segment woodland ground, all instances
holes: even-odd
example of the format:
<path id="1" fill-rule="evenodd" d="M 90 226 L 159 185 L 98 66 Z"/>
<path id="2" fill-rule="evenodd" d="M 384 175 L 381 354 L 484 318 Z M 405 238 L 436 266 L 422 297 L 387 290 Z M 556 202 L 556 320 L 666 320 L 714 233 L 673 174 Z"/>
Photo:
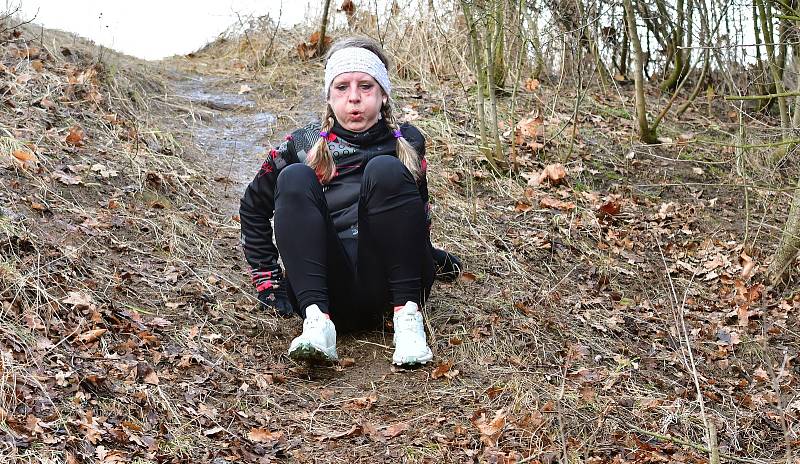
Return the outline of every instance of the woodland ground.
<path id="1" fill-rule="evenodd" d="M 462 257 L 468 272 L 455 284 L 436 283 L 426 314 L 436 363 L 414 370 L 391 368 L 391 331 L 383 330 L 340 337 L 341 366 L 311 369 L 293 364 L 285 355 L 290 339 L 301 331 L 301 320 L 283 320 L 256 307 L 238 242 L 237 201 L 268 145 L 318 114 L 322 64 L 288 59 L 254 69 L 220 51 L 231 44 L 213 43 L 193 56 L 146 64 L 50 31 L 45 38 L 7 31 L 0 49 L 0 148 L 0 344 L 2 348 L 0 422 L 3 462 L 708 462 L 706 432 L 713 428 L 722 462 L 797 462 L 800 428 L 798 308 L 800 297 L 791 286 L 769 290 L 759 283 L 789 204 L 778 188 L 799 175 L 791 156 L 773 168 L 756 149 L 738 164 L 730 143 L 737 124 L 721 101 L 698 102 L 682 121 L 666 120 L 663 145 L 645 147 L 635 142 L 631 87 L 593 88 L 582 95 L 575 114 L 576 89 L 564 80 L 544 80 L 517 95 L 515 128 L 506 122 L 506 140 L 519 144 L 514 175 L 492 173 L 478 152 L 471 104 L 460 85 L 397 81 L 398 107 L 427 134 L 435 243 Z M 565 179 L 535 182 L 547 166 L 559 163 L 565 167 Z M 747 123 L 767 131 L 775 124 L 761 115 Z M 667 101 L 653 91 L 650 102 Z"/>

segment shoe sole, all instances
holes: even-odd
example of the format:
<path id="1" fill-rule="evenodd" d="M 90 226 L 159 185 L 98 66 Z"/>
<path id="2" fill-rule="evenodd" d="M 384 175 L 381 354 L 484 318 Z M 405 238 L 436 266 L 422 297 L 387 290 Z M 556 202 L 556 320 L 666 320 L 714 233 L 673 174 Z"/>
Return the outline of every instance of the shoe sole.
<path id="1" fill-rule="evenodd" d="M 399 361 L 393 359 L 392 363 L 397 366 L 407 366 L 420 365 L 424 365 L 432 361 L 433 357 L 431 352 L 431 354 L 418 358 L 406 359 Z"/>
<path id="2" fill-rule="evenodd" d="M 289 353 L 289 357 L 295 361 L 300 362 L 305 362 L 311 364 L 330 364 L 335 363 L 338 359 L 329 357 L 326 353 L 310 344 L 304 343 L 306 344 L 301 344 Z"/>

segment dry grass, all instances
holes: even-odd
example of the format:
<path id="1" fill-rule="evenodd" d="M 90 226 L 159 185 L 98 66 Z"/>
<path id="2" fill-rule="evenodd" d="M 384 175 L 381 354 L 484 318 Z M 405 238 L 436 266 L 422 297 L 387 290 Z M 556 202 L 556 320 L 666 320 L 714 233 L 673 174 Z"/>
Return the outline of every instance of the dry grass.
<path id="1" fill-rule="evenodd" d="M 457 375 L 433 379 L 430 369 L 399 371 L 390 368 L 391 334 L 384 331 L 341 337 L 340 356 L 355 359 L 355 366 L 318 370 L 292 365 L 283 354 L 300 324 L 255 311 L 237 242 L 238 224 L 223 212 L 230 204 L 213 180 L 217 166 L 201 166 L 190 137 L 194 127 L 214 123 L 214 115 L 173 97 L 171 69 L 225 77 L 210 91 L 235 92 L 241 82 L 254 83 L 257 105 L 278 115 L 278 133 L 291 129 L 315 110 L 322 67 L 317 63 L 296 63 L 292 46 L 308 36 L 309 27 L 289 31 L 249 30 L 247 36 L 211 44 L 194 56 L 163 63 L 161 71 L 107 51 L 95 85 L 104 100 L 71 104 L 52 129 L 45 128 L 46 114 L 37 119 L 2 108 L 0 119 L 15 130 L 6 135 L 14 147 L 36 144 L 40 170 L 18 167 L 1 171 L 0 198 L 10 206 L 0 214 L 0 332 L 3 340 L 0 411 L 9 461 L 64 461 L 70 455 L 96 461 L 110 452 L 138 462 L 285 459 L 297 462 L 399 462 L 540 461 L 585 462 L 665 460 L 703 462 L 709 454 L 678 443 L 679 439 L 704 447 L 708 421 L 715 423 L 722 453 L 757 462 L 781 461 L 787 447 L 777 414 L 787 424 L 789 440 L 797 440 L 798 414 L 793 359 L 797 352 L 797 296 L 773 294 L 748 327 L 736 328 L 731 285 L 691 273 L 720 256 L 722 277 L 733 280 L 740 270 L 742 210 L 734 160 L 711 146 L 632 146 L 632 127 L 623 114 L 599 113 L 596 101 L 578 107 L 581 115 L 602 115 L 599 124 L 584 120 L 574 155 L 567 159 L 568 185 L 531 188 L 523 177 L 493 174 L 480 155 L 472 131 L 473 110 L 461 87 L 444 79 L 463 71 L 438 31 L 445 26 L 412 18 L 391 20 L 383 32 L 404 80 L 398 82 L 398 102 L 422 115 L 413 122 L 427 134 L 436 244 L 461 256 L 475 279 L 437 285 L 426 313 L 436 360 L 452 362 Z M 573 97 L 545 88 L 534 95 L 521 95 L 518 109 L 547 108 L 548 130 L 560 134 L 542 152 L 520 152 L 521 171 L 529 173 L 563 157 L 570 143 Z M 69 69 L 96 69 L 92 47 L 68 63 L 53 49 L 45 77 L 13 89 L 19 102 L 56 101 L 67 91 Z M 767 225 L 779 218 L 756 212 L 774 203 L 774 197 L 754 188 L 750 219 L 764 217 L 757 243 L 768 249 Z M 500 410 L 506 419 L 495 446 L 488 446 L 474 420 L 482 410 L 490 420 Z M 753 374 L 768 357 L 776 361 L 778 389 Z M 69 127 L 80 121 L 88 145 L 76 149 L 63 142 Z M 254 427 L 284 433 L 281 440 L 259 444 L 247 437 Z M 545 196 L 574 201 L 575 208 L 563 212 L 539 206 Z M 600 203 L 619 197 L 623 213 L 610 219 L 598 214 Z M 54 172 L 83 176 L 83 185 L 65 185 L 51 177 Z M 62 167 L 103 163 L 118 174 L 105 179 L 98 170 Z M 687 181 L 700 183 L 717 197 L 717 209 Z M 760 345 L 761 323 L 768 320 L 779 330 Z M 720 343 L 719 330 L 737 330 L 737 344 Z M 100 327 L 110 330 L 95 341 L 80 341 L 80 336 Z M 401 422 L 410 429 L 388 439 L 383 431 Z M 90 296 L 89 303 L 69 303 L 70 291 Z M 351 437 L 321 440 L 357 426 Z M 705 415 L 695 393 L 694 374 L 698 378 Z M 706 169 L 705 178 L 692 177 L 692 166 Z M 115 112 L 122 122 L 114 125 L 102 117 Z M 28 72 L 22 59 L 13 74 Z M 500 109 L 511 116 L 508 98 Z"/>

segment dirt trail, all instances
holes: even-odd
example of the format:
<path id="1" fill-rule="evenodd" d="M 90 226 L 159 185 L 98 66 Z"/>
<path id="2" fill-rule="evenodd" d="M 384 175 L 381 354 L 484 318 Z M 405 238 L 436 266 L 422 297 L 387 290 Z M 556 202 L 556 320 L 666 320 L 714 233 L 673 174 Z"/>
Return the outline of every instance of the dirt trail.
<path id="1" fill-rule="evenodd" d="M 291 125 L 280 124 L 277 115 L 263 110 L 265 105 L 258 103 L 258 84 L 251 82 L 236 82 L 218 77 L 194 73 L 176 72 L 169 75 L 173 94 L 183 101 L 188 110 L 181 119 L 182 130 L 201 151 L 201 157 L 219 166 L 211 171 L 216 171 L 218 178 L 225 178 L 225 191 L 220 205 L 226 213 L 237 214 L 240 196 L 259 168 L 268 149 L 279 142 L 283 134 L 316 117 L 306 109 L 313 107 L 312 100 L 317 96 L 312 93 L 299 97 L 302 103 L 296 106 L 303 109 L 296 111 L 288 110 L 285 118 L 295 122 Z M 388 361 L 391 356 L 391 335 L 382 330 L 351 335 L 342 335 L 339 350 L 340 357 L 364 360 L 382 357 L 387 362 L 365 363 L 353 369 L 336 372 L 326 368 L 304 372 L 308 379 L 326 378 L 344 387 L 365 378 L 377 378 L 390 374 L 393 370 Z M 277 342 L 275 349 L 279 352 L 285 350 L 291 337 L 300 331 L 300 320 L 279 320 L 286 330 L 286 339 Z M 241 94 L 237 91 L 243 83 L 253 87 L 254 91 Z"/>

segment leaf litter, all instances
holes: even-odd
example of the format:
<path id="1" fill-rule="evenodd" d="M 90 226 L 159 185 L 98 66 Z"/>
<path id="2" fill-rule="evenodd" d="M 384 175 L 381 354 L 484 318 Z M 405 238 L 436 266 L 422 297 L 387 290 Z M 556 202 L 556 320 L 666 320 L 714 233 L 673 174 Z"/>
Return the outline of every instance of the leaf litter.
<path id="1" fill-rule="evenodd" d="M 641 430 L 701 445 L 705 439 L 691 373 L 701 375 L 700 393 L 726 454 L 757 459 L 780 459 L 786 448 L 781 423 L 795 431 L 799 420 L 796 329 L 800 295 L 775 293 L 760 283 L 770 245 L 743 243 L 738 190 L 661 186 L 662 159 L 692 144 L 695 136 L 676 135 L 676 145 L 657 148 L 659 157 L 607 155 L 593 149 L 592 139 L 627 147 L 630 134 L 587 112 L 575 139 L 576 155 L 565 161 L 557 152 L 570 141 L 553 136 L 555 128 L 573 121 L 568 109 L 525 113 L 505 136 L 517 142 L 519 178 L 497 177 L 485 170 L 478 153 L 462 150 L 431 124 L 437 101 L 451 101 L 453 116 L 466 120 L 471 110 L 454 89 L 413 86 L 398 91 L 404 115 L 429 131 L 431 194 L 437 199 L 434 241 L 463 258 L 468 269 L 455 284 L 438 284 L 426 310 L 438 363 L 418 370 L 391 370 L 391 335 L 380 331 L 341 339 L 345 356 L 338 369 L 312 370 L 293 364 L 283 353 L 300 325 L 260 311 L 253 300 L 238 247 L 238 221 L 229 212 L 239 192 L 221 192 L 213 185 L 220 172 L 203 170 L 203 155 L 192 145 L 189 121 L 212 120 L 230 109 L 197 110 L 164 97 L 174 75 L 156 73 L 141 62 L 126 61 L 114 76 L 92 55 L 94 48 L 48 31 L 56 48 L 34 47 L 38 34 L 10 35 L 2 49 L 7 101 L 0 114 L 11 133 L 0 142 L 0 252 L 2 345 L 3 439 L 10 460 L 59 458 L 69 462 L 236 462 L 370 460 L 380 455 L 393 462 L 415 455 L 446 462 L 555 462 L 565 448 L 586 454 L 594 462 L 697 461 L 703 458 L 694 448 L 645 434 Z M 234 76 L 251 56 L 232 58 L 222 42 L 195 57 L 179 58 L 179 73 L 197 73 L 200 67 Z M 259 100 L 268 87 L 257 80 L 231 81 L 227 92 Z M 540 99 L 556 99 L 547 84 L 530 79 L 525 86 Z M 298 95 L 291 91 L 275 101 L 276 109 L 292 107 Z M 133 89 L 157 89 L 145 100 L 130 100 Z M 297 52 L 313 56 L 313 36 Z M 81 113 L 79 125 L 67 115 Z M 13 107 L 32 108 L 23 116 Z M 686 361 L 690 347 L 696 364 Z"/>

